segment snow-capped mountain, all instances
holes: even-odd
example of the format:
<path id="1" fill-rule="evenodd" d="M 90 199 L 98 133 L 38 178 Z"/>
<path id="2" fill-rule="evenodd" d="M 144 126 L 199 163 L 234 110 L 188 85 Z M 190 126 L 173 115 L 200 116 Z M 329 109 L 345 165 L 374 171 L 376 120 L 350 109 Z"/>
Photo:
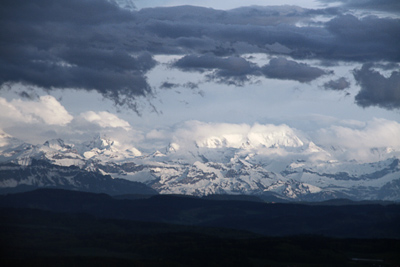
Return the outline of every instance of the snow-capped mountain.
<path id="1" fill-rule="evenodd" d="M 82 143 L 69 143 L 59 139 L 51 140 L 36 146 L 22 143 L 5 134 L 1 135 L 0 187 L 9 189 L 22 185 L 47 186 L 53 184 L 80 184 L 79 179 L 72 175 L 63 173 L 67 168 L 93 175 L 142 183 L 162 194 L 184 194 L 200 196 L 214 194 L 239 194 L 256 195 L 262 197 L 274 196 L 285 200 L 321 200 L 335 198 L 396 200 L 400 201 L 400 153 L 392 148 L 381 148 L 371 149 L 370 153 L 379 153 L 381 160 L 374 162 L 361 162 L 343 159 L 347 148 L 331 147 L 321 147 L 311 141 L 299 137 L 289 128 L 280 127 L 263 129 L 240 135 L 221 134 L 195 140 L 188 145 L 187 140 L 180 142 L 171 142 L 165 149 L 148 154 L 144 154 L 134 147 L 123 145 L 114 140 L 98 136 L 90 141 Z M 43 165 L 44 170 L 38 171 L 38 161 Z M 18 172 L 19 169 L 30 170 L 29 172 Z M 30 175 L 35 164 L 35 175 Z"/>
<path id="2" fill-rule="evenodd" d="M 42 187 L 66 189 L 98 193 L 106 193 L 111 195 L 132 194 L 157 194 L 156 191 L 141 183 L 128 181 L 123 179 L 114 179 L 108 175 L 104 175 L 98 172 L 88 171 L 75 166 L 63 166 L 52 164 L 45 160 L 32 159 L 29 165 L 22 166 L 17 164 L 9 163 L 0 164 L 0 193 L 5 193 L 27 191 Z"/>
<path id="3" fill-rule="evenodd" d="M 156 194 L 157 192 L 142 183 L 131 181 L 124 179 L 115 179 L 95 167 L 96 162 L 104 161 L 109 162 L 121 160 L 140 155 L 139 151 L 133 147 L 127 148 L 123 150 L 118 149 L 118 143 L 106 138 L 97 137 L 90 141 L 80 144 L 67 143 L 60 139 L 56 139 L 47 141 L 42 145 L 33 145 L 24 143 L 4 133 L 0 135 L 0 156 L 0 192 L 13 192 L 24 191 L 41 187 L 52 187 L 92 192 L 114 194 Z"/>

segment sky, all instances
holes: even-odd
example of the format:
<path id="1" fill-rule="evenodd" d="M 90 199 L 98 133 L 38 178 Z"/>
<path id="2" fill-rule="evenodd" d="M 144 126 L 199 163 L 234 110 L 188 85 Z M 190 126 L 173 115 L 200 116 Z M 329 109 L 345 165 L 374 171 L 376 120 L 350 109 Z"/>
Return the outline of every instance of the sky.
<path id="1" fill-rule="evenodd" d="M 49 139 L 60 138 L 76 141 L 91 139 L 99 133 L 137 147 L 142 151 L 162 148 L 177 139 L 201 135 L 213 135 L 242 132 L 256 125 L 282 125 L 289 127 L 305 138 L 326 146 L 331 144 L 359 148 L 369 148 L 391 146 L 400 148 L 400 4 L 398 0 L 351 0 L 279 1 L 279 5 L 274 1 L 98 0 L 37 0 L 33 1 L 5 0 L 0 2 L 0 130 L 30 143 L 39 144 Z"/>

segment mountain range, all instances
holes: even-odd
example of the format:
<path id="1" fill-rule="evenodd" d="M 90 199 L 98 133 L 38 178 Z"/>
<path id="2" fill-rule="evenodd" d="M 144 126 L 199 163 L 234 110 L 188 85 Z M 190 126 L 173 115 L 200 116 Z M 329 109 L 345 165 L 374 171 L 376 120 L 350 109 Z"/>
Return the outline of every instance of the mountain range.
<path id="1" fill-rule="evenodd" d="M 339 147 L 324 147 L 298 136 L 289 128 L 281 127 L 267 131 L 253 132 L 246 135 L 227 135 L 213 136 L 189 142 L 173 142 L 164 148 L 150 153 L 145 153 L 133 146 L 125 145 L 106 137 L 97 136 L 90 141 L 82 142 L 69 142 L 59 139 L 50 140 L 40 145 L 27 144 L 3 132 L 0 133 L 0 193 L 24 191 L 42 187 L 52 187 L 116 195 L 121 194 L 179 194 L 201 196 L 224 194 L 235 195 L 253 195 L 265 200 L 278 201 L 319 201 L 338 198 L 345 198 L 355 200 L 379 200 L 400 201 L 400 151 L 389 147 L 370 149 L 370 153 L 379 155 L 380 161 L 364 162 L 346 158 L 347 148 Z"/>

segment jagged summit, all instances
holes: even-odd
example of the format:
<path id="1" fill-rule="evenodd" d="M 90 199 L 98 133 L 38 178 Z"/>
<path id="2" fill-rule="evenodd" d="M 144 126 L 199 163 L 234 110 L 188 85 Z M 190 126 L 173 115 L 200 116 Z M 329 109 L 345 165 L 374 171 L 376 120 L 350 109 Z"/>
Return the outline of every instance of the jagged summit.
<path id="1" fill-rule="evenodd" d="M 56 164 L 64 166 L 69 166 L 74 165 L 81 166 L 85 165 L 85 161 L 90 159 L 103 162 L 116 161 L 120 161 L 141 156 L 142 154 L 139 150 L 132 146 L 120 144 L 119 142 L 106 136 L 96 135 L 92 140 L 81 143 L 70 143 L 60 139 L 54 139 L 46 141 L 43 145 L 35 145 L 25 144 L 21 141 L 12 138 L 11 136 L 5 134 L 0 137 L 0 141 L 4 144 L 9 144 L 0 148 L 2 152 L 0 159 L 2 161 L 8 161 L 13 160 L 16 162 L 21 162 L 21 159 L 29 165 L 29 158 L 45 158 Z"/>
<path id="2" fill-rule="evenodd" d="M 132 158 L 143 155 L 139 150 L 132 146 L 128 146 L 121 144 L 117 141 L 112 139 L 105 136 L 97 135 L 90 141 L 79 144 L 75 146 L 77 150 L 81 155 L 87 159 L 93 159 L 95 158 L 102 161 L 115 160 L 123 160 L 128 158 Z"/>
<path id="3" fill-rule="evenodd" d="M 109 149 L 114 145 L 114 141 L 107 137 L 108 136 L 101 137 L 100 133 L 99 135 L 94 136 L 93 140 L 86 142 L 84 142 L 81 146 L 86 149 L 88 150 L 97 149 Z"/>
<path id="4" fill-rule="evenodd" d="M 179 144 L 175 143 L 171 143 L 167 146 L 166 151 L 166 153 L 174 153 L 178 151 L 179 151 L 180 147 Z"/>
<path id="5" fill-rule="evenodd" d="M 6 149 L 18 146 L 23 144 L 24 142 L 18 139 L 13 137 L 5 132 L 1 129 L 0 130 L 0 151 L 6 150 Z"/>
<path id="6" fill-rule="evenodd" d="M 73 148 L 73 145 L 71 144 L 65 144 L 64 140 L 60 139 L 53 139 L 48 141 L 47 141 L 42 145 L 57 150 L 69 150 Z"/>

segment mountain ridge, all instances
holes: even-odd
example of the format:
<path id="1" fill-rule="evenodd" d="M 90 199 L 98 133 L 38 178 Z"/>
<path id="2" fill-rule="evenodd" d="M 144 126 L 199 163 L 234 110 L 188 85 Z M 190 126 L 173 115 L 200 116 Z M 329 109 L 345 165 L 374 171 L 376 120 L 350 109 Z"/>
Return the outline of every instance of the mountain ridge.
<path id="1" fill-rule="evenodd" d="M 149 222 L 159 222 L 183 225 L 192 225 L 223 228 L 240 230 L 268 236 L 288 236 L 306 234 L 348 238 L 385 238 L 400 239 L 400 232 L 398 226 L 400 210 L 400 204 L 372 202 L 355 202 L 340 200 L 336 201 L 313 203 L 268 203 L 243 199 L 220 199 L 200 198 L 191 196 L 157 195 L 147 198 L 131 199 L 114 197 L 104 194 L 55 189 L 39 189 L 34 191 L 8 195 L 0 197 L 0 208 L 34 209 L 73 214 L 86 214 L 100 218 Z"/>
<path id="2" fill-rule="evenodd" d="M 261 130 L 256 128 L 252 132 L 259 132 L 247 146 L 239 145 L 244 137 L 222 135 L 225 141 L 214 136 L 211 144 L 208 139 L 200 145 L 195 140 L 190 147 L 172 141 L 166 148 L 164 153 L 157 151 L 145 154 L 134 147 L 121 144 L 107 137 L 96 136 L 93 140 L 75 144 L 58 139 L 47 141 L 42 145 L 34 145 L 18 142 L 9 135 L 3 134 L 0 138 L 0 177 L 0 187 L 3 192 L 20 185 L 31 186 L 41 186 L 66 187 L 65 180 L 61 179 L 63 168 L 69 167 L 101 180 L 106 178 L 119 184 L 119 179 L 142 184 L 162 194 L 182 194 L 200 196 L 217 194 L 248 195 L 267 197 L 272 194 L 281 199 L 295 201 L 319 201 L 337 198 L 346 198 L 354 200 L 383 200 L 400 201 L 400 154 L 393 150 L 383 148 L 378 151 L 388 151 L 385 159 L 375 162 L 365 163 L 340 159 L 336 154 L 344 149 L 334 148 L 327 150 L 311 141 L 302 140 L 286 127 L 272 127 L 272 133 L 262 131 L 270 128 L 260 126 Z M 18 178 L 12 175 L 7 164 L 16 164 L 13 170 L 31 168 L 37 161 L 42 161 L 42 170 L 34 175 Z M 78 189 L 76 180 L 68 185 Z M 58 169 L 52 174 L 47 169 Z M 280 140 L 287 137 L 288 141 Z"/>

